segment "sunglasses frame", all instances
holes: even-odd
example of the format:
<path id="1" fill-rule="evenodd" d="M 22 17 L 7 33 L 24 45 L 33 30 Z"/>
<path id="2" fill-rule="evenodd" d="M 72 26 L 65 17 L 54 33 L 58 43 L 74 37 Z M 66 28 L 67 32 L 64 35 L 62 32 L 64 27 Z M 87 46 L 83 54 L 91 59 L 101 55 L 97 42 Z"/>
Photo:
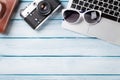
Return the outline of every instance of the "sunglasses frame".
<path id="1" fill-rule="evenodd" d="M 82 13 L 78 10 L 70 8 L 71 9 L 63 9 L 62 11 L 62 15 L 65 21 L 69 23 L 74 24 L 81 22 L 82 20 L 86 20 L 84 21 L 90 24 L 97 24 L 99 21 L 100 23 L 102 12 L 98 10 L 93 10 L 93 9 L 86 11 Z M 100 16 L 96 22 L 95 23 L 91 23 L 87 22 L 87 21 L 84 16 L 87 12 L 91 12 L 89 11 L 97 11 L 98 12 Z M 72 22 L 68 22 L 65 18 L 64 12 L 66 11 L 77 11 L 75 12 L 79 13 L 79 17 L 76 22 L 70 23 Z"/>

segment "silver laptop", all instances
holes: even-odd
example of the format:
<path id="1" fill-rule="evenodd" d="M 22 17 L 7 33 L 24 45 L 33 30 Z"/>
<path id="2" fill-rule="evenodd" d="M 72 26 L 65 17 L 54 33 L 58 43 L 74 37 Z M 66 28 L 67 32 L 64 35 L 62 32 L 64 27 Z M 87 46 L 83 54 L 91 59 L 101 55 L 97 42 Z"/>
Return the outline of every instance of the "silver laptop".
<path id="1" fill-rule="evenodd" d="M 70 9 L 74 9 L 86 11 L 90 9 L 100 10 L 102 13 L 102 18 L 100 22 L 94 25 L 87 24 L 85 23 L 87 22 L 83 21 L 77 24 L 71 24 L 65 21 L 63 21 L 62 26 L 63 28 L 76 32 L 86 35 L 90 36 L 94 36 L 98 38 L 109 42 L 112 43 L 120 45 L 120 0 L 69 0 L 67 8 Z"/>

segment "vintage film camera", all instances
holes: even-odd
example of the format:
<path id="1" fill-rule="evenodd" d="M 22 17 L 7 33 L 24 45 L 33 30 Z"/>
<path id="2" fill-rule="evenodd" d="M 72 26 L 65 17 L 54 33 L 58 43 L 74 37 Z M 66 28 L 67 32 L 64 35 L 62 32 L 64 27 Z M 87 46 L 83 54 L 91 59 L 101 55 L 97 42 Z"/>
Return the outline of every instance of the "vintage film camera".
<path id="1" fill-rule="evenodd" d="M 37 29 L 46 21 L 49 17 L 61 7 L 61 4 L 59 0 L 36 0 L 30 4 L 23 10 L 22 10 L 20 15 L 24 18 L 24 19 L 32 28 L 36 30 Z"/>
<path id="2" fill-rule="evenodd" d="M 7 27 L 8 23 L 10 20 L 12 14 L 14 10 L 16 5 L 17 5 L 19 1 L 17 0 L 0 0 L 0 33 L 4 33 Z"/>

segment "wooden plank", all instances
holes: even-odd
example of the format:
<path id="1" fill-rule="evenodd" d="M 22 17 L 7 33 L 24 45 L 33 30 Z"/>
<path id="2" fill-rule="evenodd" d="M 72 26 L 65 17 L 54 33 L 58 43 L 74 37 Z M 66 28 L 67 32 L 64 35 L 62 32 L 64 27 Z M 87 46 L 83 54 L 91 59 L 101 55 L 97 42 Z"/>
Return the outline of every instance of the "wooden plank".
<path id="1" fill-rule="evenodd" d="M 0 39 L 0 55 L 3 56 L 7 55 L 20 56 L 39 56 L 44 55 L 42 56 L 47 55 L 53 56 L 51 55 L 60 56 L 102 56 L 100 57 L 105 56 L 111 56 L 115 57 L 114 56 L 118 57 L 120 56 L 119 52 L 120 54 L 120 47 L 115 45 L 113 45 L 103 41 L 95 39 L 78 38 L 74 39 L 64 38 L 57 38 L 47 37 L 43 38 L 45 37 L 38 38 L 40 37 L 36 38 L 32 37 L 21 38 L 17 37 L 19 38 L 14 38 Z"/>
<path id="2" fill-rule="evenodd" d="M 64 29 L 61 27 L 62 21 L 63 20 L 49 20 L 44 24 L 42 25 L 40 30 L 38 31 L 33 30 L 27 23 L 22 20 L 15 20 L 11 21 L 9 25 L 7 30 L 8 30 L 4 36 L 4 34 L 0 34 L 0 37 L 87 37 L 79 34 L 73 33 L 75 32 L 68 31 Z"/>
<path id="3" fill-rule="evenodd" d="M 118 74 L 119 76 L 120 72 L 120 58 L 105 58 L 107 57 L 103 58 L 99 57 L 100 58 L 96 57 L 66 57 L 68 58 L 62 57 L 29 57 L 31 58 L 27 57 L 18 57 L 20 58 L 16 57 L 12 58 L 8 57 L 1 57 L 0 60 L 0 74 L 37 74 L 35 75 L 44 74 L 74 74 L 72 75 L 77 74 L 107 74 L 105 75 L 110 74 L 116 75 Z"/>
<path id="4" fill-rule="evenodd" d="M 120 76 L 0 76 L 0 80 L 119 80 L 120 78 Z"/>
<path id="5" fill-rule="evenodd" d="M 21 2 L 19 5 L 18 10 L 16 10 L 14 16 L 13 15 L 12 19 L 22 19 L 20 15 L 21 8 L 22 9 L 24 9 L 27 5 L 31 3 L 32 2 Z M 61 9 L 55 13 L 50 19 L 62 19 L 62 15 L 61 17 L 62 13 L 61 15 Z M 64 7 L 66 7 L 68 2 L 65 2 L 63 1 L 61 2 Z"/>

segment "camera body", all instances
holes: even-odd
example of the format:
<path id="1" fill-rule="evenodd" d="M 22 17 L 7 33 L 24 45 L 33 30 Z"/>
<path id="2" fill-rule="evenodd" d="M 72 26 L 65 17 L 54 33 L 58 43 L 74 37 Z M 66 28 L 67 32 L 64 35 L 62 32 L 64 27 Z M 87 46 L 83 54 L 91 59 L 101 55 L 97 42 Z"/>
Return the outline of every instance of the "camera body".
<path id="1" fill-rule="evenodd" d="M 61 5 L 60 1 L 56 0 L 36 0 L 30 4 L 23 10 L 22 10 L 20 15 L 24 18 L 24 19 L 32 28 L 36 30 L 37 29 L 52 15 L 54 13 L 61 7 Z"/>

